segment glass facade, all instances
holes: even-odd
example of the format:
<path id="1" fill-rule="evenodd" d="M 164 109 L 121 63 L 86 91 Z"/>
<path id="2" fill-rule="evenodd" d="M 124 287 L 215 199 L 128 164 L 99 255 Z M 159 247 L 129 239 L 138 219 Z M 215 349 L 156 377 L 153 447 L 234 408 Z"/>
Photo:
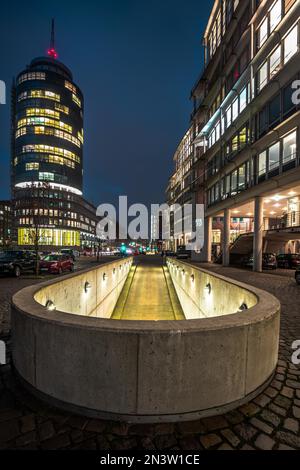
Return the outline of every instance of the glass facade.
<path id="1" fill-rule="evenodd" d="M 82 198 L 83 152 L 83 96 L 79 88 L 74 82 L 70 70 L 54 58 L 44 57 L 33 60 L 27 70 L 18 76 L 12 91 L 12 155 L 11 159 L 12 179 L 12 195 L 15 219 L 14 237 L 19 246 L 32 245 L 31 231 L 39 228 L 39 245 L 51 247 L 70 246 L 79 247 L 82 239 L 91 241 L 95 240 L 96 216 L 96 209 Z"/>

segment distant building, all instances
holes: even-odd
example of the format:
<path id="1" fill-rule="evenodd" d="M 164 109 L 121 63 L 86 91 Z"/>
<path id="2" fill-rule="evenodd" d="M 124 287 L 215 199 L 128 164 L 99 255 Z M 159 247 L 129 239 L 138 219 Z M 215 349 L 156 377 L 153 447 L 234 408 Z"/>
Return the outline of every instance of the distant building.
<path id="1" fill-rule="evenodd" d="M 32 227 L 38 226 L 40 245 L 50 247 L 71 246 L 69 247 L 92 246 L 95 240 L 95 232 L 97 220 L 95 207 L 82 198 L 83 169 L 83 120 L 84 100 L 80 88 L 74 83 L 71 71 L 63 64 L 57 60 L 57 54 L 54 47 L 54 31 L 48 57 L 35 58 L 27 68 L 18 75 L 12 90 L 12 124 L 11 187 L 15 220 L 14 229 L 14 238 L 19 246 L 32 245 Z"/>
<path id="2" fill-rule="evenodd" d="M 5 200 L 1 201 L 0 202 L 0 246 L 2 247 L 6 247 L 10 246 L 12 241 L 11 238 L 12 218 L 11 205 L 11 201 Z"/>

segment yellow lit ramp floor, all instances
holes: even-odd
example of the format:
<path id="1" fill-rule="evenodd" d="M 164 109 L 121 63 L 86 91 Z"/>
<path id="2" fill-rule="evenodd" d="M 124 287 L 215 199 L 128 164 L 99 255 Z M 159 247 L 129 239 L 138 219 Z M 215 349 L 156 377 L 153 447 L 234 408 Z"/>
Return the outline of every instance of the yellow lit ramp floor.
<path id="1" fill-rule="evenodd" d="M 168 320 L 184 320 L 185 317 L 167 268 L 163 266 L 161 257 L 155 256 L 141 256 L 137 258 L 137 264 L 133 266 L 124 286 L 112 315 L 110 319 L 159 321 Z"/>

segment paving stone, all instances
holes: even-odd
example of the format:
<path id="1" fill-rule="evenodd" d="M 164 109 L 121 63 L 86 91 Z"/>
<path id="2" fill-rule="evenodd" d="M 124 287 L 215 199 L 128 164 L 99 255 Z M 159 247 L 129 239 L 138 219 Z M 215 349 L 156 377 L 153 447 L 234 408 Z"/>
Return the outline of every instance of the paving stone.
<path id="1" fill-rule="evenodd" d="M 287 387 L 283 387 L 283 389 L 281 391 L 281 395 L 282 395 L 288 398 L 293 398 L 294 394 L 294 390 L 291 388 Z"/>
<path id="2" fill-rule="evenodd" d="M 284 417 L 287 416 L 288 412 L 283 408 L 280 407 L 273 403 L 272 402 L 269 406 L 269 409 L 274 412 L 274 413 Z"/>
<path id="3" fill-rule="evenodd" d="M 300 398 L 300 390 L 296 390 L 296 395 L 299 400 Z"/>
<path id="4" fill-rule="evenodd" d="M 272 434 L 273 430 L 273 428 L 272 427 L 261 420 L 255 417 L 250 420 L 252 425 L 262 431 L 266 434 Z"/>
<path id="5" fill-rule="evenodd" d="M 284 367 L 278 366 L 276 370 L 279 374 L 283 374 L 283 376 L 286 372 L 286 367 Z"/>
<path id="6" fill-rule="evenodd" d="M 244 451 L 255 450 L 253 447 L 247 444 L 246 444 L 240 449 Z"/>
<path id="7" fill-rule="evenodd" d="M 81 429 L 82 430 L 83 430 L 88 422 L 88 418 L 83 417 L 79 416 L 71 416 L 68 420 L 67 422 L 69 426 Z"/>
<path id="8" fill-rule="evenodd" d="M 233 447 L 237 447 L 239 445 L 240 441 L 240 440 L 236 434 L 234 434 L 234 432 L 228 428 L 229 429 L 222 430 L 221 433 Z"/>
<path id="9" fill-rule="evenodd" d="M 81 430 L 77 429 L 72 429 L 70 433 L 70 437 L 72 442 L 76 444 L 83 441 L 85 439 L 84 434 Z"/>
<path id="10" fill-rule="evenodd" d="M 268 387 L 265 391 L 265 394 L 272 398 L 273 398 L 278 395 L 278 390 L 272 387 Z"/>
<path id="11" fill-rule="evenodd" d="M 51 421 L 46 421 L 39 426 L 39 432 L 40 440 L 43 441 L 49 439 L 54 436 L 55 432 L 55 430 Z"/>
<path id="12" fill-rule="evenodd" d="M 222 442 L 221 438 L 216 434 L 208 434 L 204 436 L 202 436 L 200 437 L 200 441 L 204 448 L 207 449 L 214 447 L 218 444 Z"/>
<path id="13" fill-rule="evenodd" d="M 251 402 L 239 408 L 239 412 L 240 410 L 245 416 L 250 417 L 255 415 L 259 412 L 260 408 L 253 403 Z"/>
<path id="14" fill-rule="evenodd" d="M 228 424 L 226 420 L 223 416 L 217 416 L 215 417 L 204 418 L 202 421 L 203 425 L 204 423 L 205 428 L 208 432 L 217 430 L 225 428 L 229 425 Z"/>
<path id="15" fill-rule="evenodd" d="M 294 389 L 298 389 L 299 391 L 300 387 L 300 382 L 297 382 L 293 380 L 287 380 L 286 383 L 287 386 L 292 388 Z"/>
<path id="16" fill-rule="evenodd" d="M 278 448 L 279 451 L 286 451 L 295 450 L 295 449 L 291 447 L 284 444 L 280 444 Z"/>
<path id="17" fill-rule="evenodd" d="M 128 435 L 129 428 L 129 424 L 121 422 L 120 423 L 114 422 L 110 425 L 109 431 L 111 434 L 123 437 Z"/>
<path id="18" fill-rule="evenodd" d="M 25 446 L 29 444 L 36 443 L 37 439 L 37 435 L 36 431 L 33 431 L 26 433 L 16 439 L 16 448 Z"/>
<path id="19" fill-rule="evenodd" d="M 300 407 L 293 406 L 293 414 L 295 418 L 300 419 Z"/>
<path id="20" fill-rule="evenodd" d="M 18 410 L 14 409 L 7 409 L 9 410 L 4 410 L 1 412 L 0 410 L 0 423 L 14 419 L 22 416 L 22 412 Z"/>
<path id="21" fill-rule="evenodd" d="M 17 437 L 20 433 L 19 425 L 17 419 L 13 420 L 7 421 L 0 423 L 0 442 L 6 442 L 11 440 Z"/>
<path id="22" fill-rule="evenodd" d="M 297 375 L 288 373 L 287 376 L 288 379 L 295 380 L 297 381 L 297 377 L 298 379 Z"/>
<path id="23" fill-rule="evenodd" d="M 50 439 L 48 439 L 42 442 L 41 447 L 46 450 L 55 450 L 62 449 L 67 447 L 71 444 L 69 436 L 66 434 L 60 434 L 62 435 L 57 435 L 54 437 Z"/>
<path id="24" fill-rule="evenodd" d="M 225 415 L 227 420 L 232 424 L 238 424 L 244 421 L 244 416 L 238 411 L 236 409 Z"/>
<path id="25" fill-rule="evenodd" d="M 153 424 L 149 424 L 145 423 L 147 424 L 133 424 L 129 426 L 129 430 L 128 431 L 129 435 L 134 435 L 147 437 L 148 436 L 152 436 L 154 435 L 155 427 Z"/>
<path id="26" fill-rule="evenodd" d="M 155 445 L 152 439 L 148 437 L 144 437 L 140 439 L 140 445 L 143 449 L 148 450 L 155 450 Z"/>
<path id="27" fill-rule="evenodd" d="M 177 445 L 177 439 L 176 439 L 174 434 L 169 434 L 171 435 L 165 435 L 157 436 L 154 440 L 156 447 L 159 450 L 169 449 L 172 447 Z"/>
<path id="28" fill-rule="evenodd" d="M 258 432 L 256 428 L 245 422 L 238 425 L 236 425 L 234 429 L 239 436 L 244 440 L 247 442 L 252 440 L 254 437 Z"/>
<path id="29" fill-rule="evenodd" d="M 224 443 L 217 449 L 220 450 L 226 451 L 231 450 L 231 451 L 234 450 L 229 444 L 225 443 Z"/>
<path id="30" fill-rule="evenodd" d="M 206 429 L 203 422 L 199 420 L 198 421 L 186 422 L 179 423 L 177 427 L 180 434 L 201 434 L 205 433 L 205 429 Z"/>
<path id="31" fill-rule="evenodd" d="M 281 382 L 283 382 L 285 380 L 285 376 L 281 374 L 276 374 L 275 379 Z"/>
<path id="32" fill-rule="evenodd" d="M 201 446 L 199 442 L 195 437 L 191 436 L 187 437 L 180 439 L 179 443 L 180 447 L 180 449 L 187 451 L 190 451 L 197 450 L 201 449 Z"/>
<path id="33" fill-rule="evenodd" d="M 281 395 L 279 395 L 274 399 L 274 403 L 282 408 L 287 409 L 291 408 L 292 400 L 288 398 Z"/>
<path id="34" fill-rule="evenodd" d="M 262 450 L 272 450 L 275 444 L 275 441 L 265 434 L 261 434 L 256 438 L 255 443 L 256 447 L 257 447 Z"/>
<path id="35" fill-rule="evenodd" d="M 35 424 L 35 418 L 33 414 L 22 417 L 20 420 L 21 433 L 26 433 L 35 430 L 36 425 Z"/>
<path id="36" fill-rule="evenodd" d="M 105 436 L 100 435 L 98 436 L 97 437 L 97 441 L 99 450 L 105 451 L 106 450 L 110 450 L 111 447 L 109 442 L 105 437 Z"/>
<path id="37" fill-rule="evenodd" d="M 283 443 L 288 445 L 297 449 L 300 449 L 300 437 L 290 433 L 283 431 L 278 431 L 276 434 L 276 438 Z"/>
<path id="38" fill-rule="evenodd" d="M 279 391 L 280 391 L 282 387 L 282 383 L 280 381 L 274 380 L 271 382 L 271 386 Z"/>
<path id="39" fill-rule="evenodd" d="M 262 394 L 255 398 L 254 401 L 257 405 L 261 407 L 265 407 L 269 402 L 270 404 L 271 399 L 270 397 L 264 394 Z"/>
<path id="40" fill-rule="evenodd" d="M 291 418 L 287 418 L 284 423 L 284 428 L 297 434 L 299 429 L 299 422 L 296 420 Z"/>
<path id="41" fill-rule="evenodd" d="M 159 424 L 156 424 L 154 427 L 154 432 L 155 436 L 172 434 L 174 431 L 174 426 L 176 426 L 172 423 L 163 423 Z"/>
<path id="42" fill-rule="evenodd" d="M 264 409 L 261 414 L 261 417 L 266 421 L 269 423 L 270 423 L 276 427 L 280 426 L 279 425 L 281 420 L 280 419 L 277 415 L 270 411 L 266 409 Z"/>
<path id="43" fill-rule="evenodd" d="M 94 419 L 94 420 L 89 420 L 85 427 L 85 431 L 88 431 L 98 433 L 102 433 L 104 430 L 106 426 L 106 423 L 103 421 Z"/>

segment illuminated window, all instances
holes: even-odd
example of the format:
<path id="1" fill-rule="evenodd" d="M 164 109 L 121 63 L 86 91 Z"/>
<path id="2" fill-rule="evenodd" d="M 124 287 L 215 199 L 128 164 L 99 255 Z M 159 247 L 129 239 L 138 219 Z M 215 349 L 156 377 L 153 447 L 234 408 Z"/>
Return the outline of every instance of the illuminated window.
<path id="1" fill-rule="evenodd" d="M 80 108 L 81 106 L 81 100 L 74 94 L 72 94 L 72 99 Z"/>
<path id="2" fill-rule="evenodd" d="M 297 132 L 295 131 L 283 138 L 283 162 L 284 164 L 296 158 L 297 142 Z"/>
<path id="3" fill-rule="evenodd" d="M 25 81 L 32 80 L 45 80 L 46 78 L 46 74 L 42 72 L 33 72 L 29 73 L 26 73 L 20 76 L 18 80 L 18 84 L 20 84 Z"/>
<path id="4" fill-rule="evenodd" d="M 298 25 L 296 25 L 285 38 L 284 41 L 284 64 L 285 64 L 297 53 L 298 49 Z"/>
<path id="5" fill-rule="evenodd" d="M 266 174 L 267 164 L 267 152 L 265 151 L 260 154 L 259 153 L 258 164 L 258 172 L 259 176 L 262 176 Z"/>
<path id="6" fill-rule="evenodd" d="M 18 101 L 21 101 L 25 99 L 36 98 L 42 98 L 49 99 L 60 102 L 60 95 L 56 94 L 53 92 L 45 90 L 32 90 L 30 91 L 26 91 L 21 93 L 18 97 Z"/>
<path id="7" fill-rule="evenodd" d="M 281 20 L 282 16 L 282 0 L 276 0 L 276 1 L 273 6 L 270 10 L 270 33 L 273 31 Z"/>
<path id="8" fill-rule="evenodd" d="M 247 104 L 247 87 L 246 87 L 241 91 L 240 96 L 240 112 L 241 112 L 246 108 Z"/>
<path id="9" fill-rule="evenodd" d="M 270 78 L 271 78 L 279 71 L 281 63 L 281 45 L 279 45 L 271 55 L 270 58 Z"/>
<path id="10" fill-rule="evenodd" d="M 55 103 L 55 109 L 64 113 L 68 115 L 69 113 L 69 109 L 68 107 L 61 104 Z"/>
<path id="11" fill-rule="evenodd" d="M 74 153 L 68 150 L 61 148 L 46 145 L 40 144 L 34 144 L 32 145 L 26 145 L 22 147 L 22 153 L 50 153 L 59 156 L 64 156 L 78 163 L 80 163 L 80 158 Z"/>
<path id="12" fill-rule="evenodd" d="M 78 131 L 78 138 L 83 145 L 84 142 L 84 132 L 82 128 L 82 132 Z"/>
<path id="13" fill-rule="evenodd" d="M 268 79 L 268 65 L 267 61 L 266 61 L 259 70 L 258 73 L 258 91 L 260 92 L 264 87 L 267 83 Z"/>
<path id="14" fill-rule="evenodd" d="M 71 91 L 72 93 L 76 94 L 77 92 L 77 90 L 75 86 L 71 83 L 67 81 L 65 81 L 65 87 Z"/>
<path id="15" fill-rule="evenodd" d="M 278 142 L 270 147 L 269 148 L 269 171 L 271 171 L 276 169 L 279 167 L 280 159 L 280 143 Z"/>
<path id="16" fill-rule="evenodd" d="M 48 116 L 56 118 L 54 119 L 59 119 L 60 117 L 60 113 L 56 111 L 50 109 L 38 108 L 28 108 L 26 111 L 26 115 L 29 116 Z"/>
<path id="17" fill-rule="evenodd" d="M 35 134 L 44 135 L 52 135 L 58 138 L 60 138 L 68 141 L 71 142 L 80 148 L 81 146 L 81 142 L 75 136 L 71 135 L 68 133 L 55 129 L 51 127 L 39 126 L 35 126 L 34 128 L 34 132 Z"/>
<path id="18" fill-rule="evenodd" d="M 39 163 L 35 162 L 30 162 L 32 163 L 26 163 L 25 167 L 26 169 L 26 171 L 38 170 L 39 168 Z"/>
<path id="19" fill-rule="evenodd" d="M 232 106 L 232 120 L 234 121 L 238 116 L 238 98 L 236 98 L 233 103 Z"/>
<path id="20" fill-rule="evenodd" d="M 58 121 L 51 119 L 43 117 L 33 117 L 25 119 L 25 118 L 18 121 L 17 126 L 19 128 L 20 128 L 27 125 L 28 126 L 36 126 L 34 125 L 40 126 L 40 125 L 44 126 L 49 126 L 69 132 L 71 135 L 72 131 L 72 127 L 70 125 L 66 124 L 61 121 Z"/>
<path id="21" fill-rule="evenodd" d="M 46 181 L 54 181 L 54 175 L 53 173 L 43 172 L 39 172 L 39 180 Z"/>
<path id="22" fill-rule="evenodd" d="M 258 30 L 258 46 L 259 48 L 262 47 L 262 46 L 267 39 L 268 35 L 268 18 L 265 18 Z"/>
<path id="23" fill-rule="evenodd" d="M 27 127 L 24 127 L 16 131 L 16 138 L 21 137 L 19 136 L 25 135 L 27 131 L 26 128 Z"/>

